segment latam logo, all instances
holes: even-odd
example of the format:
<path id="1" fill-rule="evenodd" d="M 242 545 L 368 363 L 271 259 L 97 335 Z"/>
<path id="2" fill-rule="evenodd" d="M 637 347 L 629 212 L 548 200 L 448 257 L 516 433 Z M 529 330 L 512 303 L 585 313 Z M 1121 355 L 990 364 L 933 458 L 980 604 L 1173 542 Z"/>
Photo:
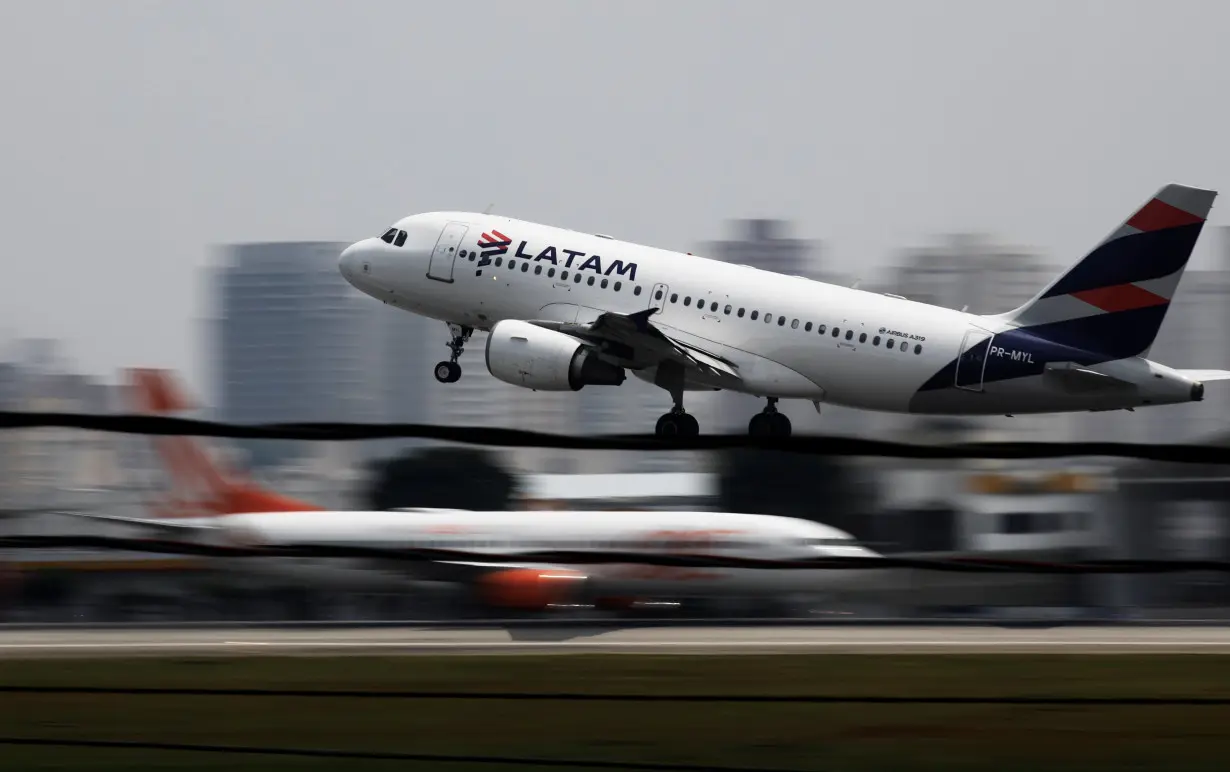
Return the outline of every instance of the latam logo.
<path id="1" fill-rule="evenodd" d="M 483 232 L 481 239 L 478 243 L 478 247 L 482 249 L 481 257 L 488 261 L 490 257 L 506 254 L 511 243 L 511 239 L 497 230 L 494 230 L 489 233 Z"/>
<path id="2" fill-rule="evenodd" d="M 536 251 L 528 249 L 528 241 L 521 240 L 512 257 L 535 261 L 546 261 L 557 267 L 568 268 L 578 271 L 591 271 L 597 274 L 609 276 L 613 274 L 624 277 L 631 282 L 636 280 L 637 264 L 616 259 L 605 259 L 599 255 L 548 245 Z M 512 243 L 512 239 L 493 229 L 490 233 L 484 232 L 477 246 L 482 250 L 477 265 L 481 267 L 491 264 L 493 257 L 506 255 Z"/>

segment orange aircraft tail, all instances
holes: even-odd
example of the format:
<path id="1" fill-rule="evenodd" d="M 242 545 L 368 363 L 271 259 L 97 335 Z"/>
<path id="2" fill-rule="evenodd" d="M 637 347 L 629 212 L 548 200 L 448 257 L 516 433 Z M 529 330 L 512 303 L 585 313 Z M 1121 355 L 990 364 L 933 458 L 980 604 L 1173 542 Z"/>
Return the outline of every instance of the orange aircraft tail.
<path id="1" fill-rule="evenodd" d="M 201 443 L 192 438 L 177 436 L 151 436 L 151 441 L 169 478 L 170 490 L 163 501 L 150 503 L 153 516 L 166 519 L 215 516 L 247 512 L 320 511 L 322 507 L 266 490 L 211 456 Z M 153 369 L 130 369 L 127 374 L 136 412 L 151 414 L 174 414 L 193 408 L 168 371 Z"/>

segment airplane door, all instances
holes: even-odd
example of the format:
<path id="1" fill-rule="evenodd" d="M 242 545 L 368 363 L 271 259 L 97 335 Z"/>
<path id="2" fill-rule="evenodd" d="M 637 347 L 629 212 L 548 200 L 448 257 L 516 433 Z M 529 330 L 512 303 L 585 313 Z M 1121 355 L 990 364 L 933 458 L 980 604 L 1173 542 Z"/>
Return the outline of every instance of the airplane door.
<path id="1" fill-rule="evenodd" d="M 651 291 L 649 299 L 649 308 L 657 308 L 661 314 L 664 310 L 669 290 L 667 284 L 659 283 L 654 285 Z"/>
<path id="2" fill-rule="evenodd" d="M 427 274 L 429 278 L 449 283 L 453 282 L 453 270 L 459 246 L 468 229 L 468 225 L 461 223 L 448 223 L 444 228 L 430 258 Z"/>
<path id="3" fill-rule="evenodd" d="M 956 369 L 955 387 L 973 391 L 982 391 L 986 363 L 994 333 L 977 327 L 969 327 L 963 339 Z"/>

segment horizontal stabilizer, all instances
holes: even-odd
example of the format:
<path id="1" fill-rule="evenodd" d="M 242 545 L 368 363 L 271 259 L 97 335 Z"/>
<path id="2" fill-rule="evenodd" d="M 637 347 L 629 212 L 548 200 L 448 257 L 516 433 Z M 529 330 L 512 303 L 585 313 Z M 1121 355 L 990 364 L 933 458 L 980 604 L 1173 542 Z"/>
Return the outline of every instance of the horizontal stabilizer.
<path id="1" fill-rule="evenodd" d="M 1136 388 L 1135 384 L 1110 375 L 1092 370 L 1072 362 L 1056 362 L 1045 365 L 1044 377 L 1064 390 L 1073 393 L 1085 393 L 1121 391 L 1129 391 Z"/>
<path id="2" fill-rule="evenodd" d="M 1224 380 L 1230 379 L 1230 370 L 1198 369 L 1181 369 L 1176 371 L 1187 378 L 1197 381 L 1204 382 Z"/>

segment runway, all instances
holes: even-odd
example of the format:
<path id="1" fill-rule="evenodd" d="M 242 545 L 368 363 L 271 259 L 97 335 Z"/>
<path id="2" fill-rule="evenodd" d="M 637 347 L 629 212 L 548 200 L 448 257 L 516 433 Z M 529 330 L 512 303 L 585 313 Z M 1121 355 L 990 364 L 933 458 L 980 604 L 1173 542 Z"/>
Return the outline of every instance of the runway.
<path id="1" fill-rule="evenodd" d="M 1230 653 L 1230 628 L 1200 627 L 1064 627 L 1026 630 L 989 627 L 838 627 L 542 628 L 520 629 L 409 627 L 399 628 L 322 629 L 28 630 L 0 630 L 0 658 L 183 656 L 293 656 L 466 654 L 471 655 L 612 653 L 629 654 L 697 654 L 850 653 L 871 654 L 1037 653 L 1092 654 L 1138 653 Z"/>

